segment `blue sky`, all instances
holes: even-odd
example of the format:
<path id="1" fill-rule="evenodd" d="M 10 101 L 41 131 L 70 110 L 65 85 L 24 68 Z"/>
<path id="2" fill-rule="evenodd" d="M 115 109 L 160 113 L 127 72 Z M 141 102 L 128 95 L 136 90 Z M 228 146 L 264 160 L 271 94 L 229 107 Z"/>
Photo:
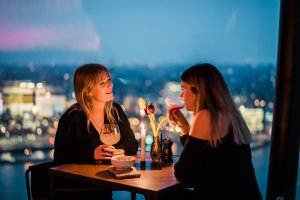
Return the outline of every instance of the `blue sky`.
<path id="1" fill-rule="evenodd" d="M 159 65 L 164 64 L 182 64 L 200 62 L 211 62 L 225 64 L 240 64 L 247 63 L 260 64 L 269 63 L 276 64 L 279 10 L 279 0 L 208 0 L 100 0 L 33 0 L 29 1 L 19 0 L 0 0 L 0 63 L 26 63 L 30 62 L 37 63 L 71 63 L 94 62 L 132 65 L 137 64 Z"/>

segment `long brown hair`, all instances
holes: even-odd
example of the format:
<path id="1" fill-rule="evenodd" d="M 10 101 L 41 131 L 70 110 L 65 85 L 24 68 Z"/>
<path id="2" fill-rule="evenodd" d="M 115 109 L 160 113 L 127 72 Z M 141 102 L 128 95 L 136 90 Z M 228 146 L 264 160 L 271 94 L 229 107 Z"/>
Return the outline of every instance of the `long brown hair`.
<path id="1" fill-rule="evenodd" d="M 74 75 L 73 85 L 76 99 L 77 103 L 73 105 L 73 108 L 76 109 L 81 110 L 86 114 L 87 118 L 87 127 L 89 127 L 90 123 L 90 112 L 92 107 L 91 100 L 88 94 L 91 90 L 93 86 L 104 80 L 106 74 L 110 76 L 110 74 L 106 67 L 100 64 L 86 64 L 77 68 Z M 116 123 L 119 117 L 117 113 L 116 109 L 113 105 L 113 101 L 105 102 L 105 106 L 104 111 L 106 115 L 109 122 L 112 123 Z"/>
<path id="2" fill-rule="evenodd" d="M 211 117 L 211 127 L 212 127 L 210 140 L 209 141 L 212 146 L 216 146 L 218 141 L 220 138 L 220 134 L 223 128 L 222 124 L 227 121 L 230 122 L 233 131 L 235 143 L 240 144 L 249 144 L 251 141 L 251 135 L 249 130 L 245 122 L 240 113 L 236 107 L 232 99 L 226 83 L 221 74 L 216 67 L 210 64 L 198 64 L 191 67 L 184 71 L 181 76 L 181 80 L 185 82 L 191 86 L 192 92 L 196 94 L 197 101 L 196 102 L 196 108 L 195 113 L 203 109 L 207 109 L 210 113 Z"/>

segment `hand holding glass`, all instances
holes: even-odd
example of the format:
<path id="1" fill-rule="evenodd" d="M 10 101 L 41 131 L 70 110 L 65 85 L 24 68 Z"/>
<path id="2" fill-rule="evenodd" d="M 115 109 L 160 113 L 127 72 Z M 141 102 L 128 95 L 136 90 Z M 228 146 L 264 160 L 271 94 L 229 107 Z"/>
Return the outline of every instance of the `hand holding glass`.
<path id="1" fill-rule="evenodd" d="M 174 131 L 176 128 L 176 124 L 178 124 L 174 122 L 173 114 L 174 111 L 184 108 L 185 105 L 184 102 L 178 100 L 178 101 L 173 100 L 175 99 L 171 99 L 167 97 L 165 98 L 165 102 L 168 107 L 168 113 L 169 123 L 170 121 L 168 129 L 172 131 Z M 173 120 L 171 120 L 172 118 Z"/>

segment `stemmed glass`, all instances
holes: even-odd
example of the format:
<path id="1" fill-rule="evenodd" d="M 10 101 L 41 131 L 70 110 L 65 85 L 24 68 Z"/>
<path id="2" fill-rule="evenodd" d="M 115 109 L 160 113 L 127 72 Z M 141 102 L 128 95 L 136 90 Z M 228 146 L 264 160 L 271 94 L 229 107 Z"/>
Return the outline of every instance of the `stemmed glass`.
<path id="1" fill-rule="evenodd" d="M 169 108 L 169 112 L 171 112 L 175 110 L 184 108 L 185 105 L 183 101 L 181 101 L 169 98 L 170 97 L 166 97 L 165 100 L 165 102 Z"/>
<path id="2" fill-rule="evenodd" d="M 120 140 L 120 133 L 119 126 L 116 124 L 104 124 L 102 128 L 101 127 L 100 136 L 100 140 L 104 143 L 102 144 L 112 145 L 117 144 Z"/>
<path id="3" fill-rule="evenodd" d="M 183 101 L 176 99 L 177 100 L 173 99 L 172 99 L 168 97 L 166 97 L 165 100 L 165 102 L 168 107 L 168 112 L 171 113 L 176 110 L 178 110 L 184 108 L 185 104 Z M 170 123 L 169 121 L 169 131 L 174 131 L 176 129 L 176 125 L 172 125 L 171 121 Z"/>

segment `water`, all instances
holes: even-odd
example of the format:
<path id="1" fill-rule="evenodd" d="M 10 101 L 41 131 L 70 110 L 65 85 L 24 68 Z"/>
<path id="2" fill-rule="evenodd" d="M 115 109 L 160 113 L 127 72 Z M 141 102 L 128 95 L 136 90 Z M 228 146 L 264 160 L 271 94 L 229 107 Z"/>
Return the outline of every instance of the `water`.
<path id="1" fill-rule="evenodd" d="M 252 151 L 252 159 L 255 170 L 255 172 L 258 184 L 259 184 L 259 188 L 264 199 L 266 194 L 267 180 L 268 172 L 269 154 L 269 145 L 267 145 L 267 146 L 263 148 L 259 148 Z"/>
<path id="2" fill-rule="evenodd" d="M 25 172 L 27 168 L 31 163 L 22 163 L 10 164 L 2 163 L 0 166 L 0 185 L 1 189 L 0 192 L 0 196 L 2 200 L 26 200 L 27 198 L 25 178 Z M 254 166 L 259 187 L 262 193 L 263 197 L 265 197 L 266 191 L 267 181 L 267 177 L 269 157 L 269 145 L 265 146 L 266 147 L 256 149 L 252 151 L 253 161 Z M 130 192 L 122 192 L 118 191 L 113 193 L 114 199 L 121 200 L 130 199 Z M 300 197 L 299 178 L 298 177 L 297 194 L 298 200 Z M 145 198 L 141 195 L 137 195 L 137 200 L 142 200 Z M 298 175 L 300 171 L 300 167 L 298 165 Z"/>
<path id="3" fill-rule="evenodd" d="M 16 164 L 0 164 L 0 184 L 1 188 L 0 192 L 0 196 L 2 200 L 10 200 L 8 199 L 17 200 L 23 200 L 27 199 L 26 187 L 25 178 L 25 168 L 27 165 L 23 163 L 18 163 Z"/>

